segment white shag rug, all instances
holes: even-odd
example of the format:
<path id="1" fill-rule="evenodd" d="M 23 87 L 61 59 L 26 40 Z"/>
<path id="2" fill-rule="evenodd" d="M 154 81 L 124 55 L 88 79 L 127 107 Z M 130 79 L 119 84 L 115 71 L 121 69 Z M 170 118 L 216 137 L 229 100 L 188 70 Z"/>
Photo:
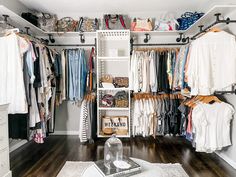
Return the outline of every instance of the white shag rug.
<path id="1" fill-rule="evenodd" d="M 146 161 L 138 159 L 132 158 L 132 160 L 133 160 L 141 166 L 142 172 L 142 173 L 135 175 L 132 176 L 134 177 L 189 177 L 185 171 L 179 163 L 173 164 L 154 163 L 150 163 Z M 67 161 L 60 172 L 57 177 L 102 177 L 102 176 L 97 170 L 94 163 L 92 162 L 75 162 Z"/>

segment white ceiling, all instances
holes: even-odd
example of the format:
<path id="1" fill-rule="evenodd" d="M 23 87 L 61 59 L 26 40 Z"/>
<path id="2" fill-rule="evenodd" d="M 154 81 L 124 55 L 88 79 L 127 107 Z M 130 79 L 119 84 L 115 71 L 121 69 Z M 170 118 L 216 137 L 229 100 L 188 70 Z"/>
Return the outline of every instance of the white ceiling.
<path id="1" fill-rule="evenodd" d="M 120 13 L 127 14 L 133 16 L 139 15 L 146 16 L 156 17 L 160 14 L 166 12 L 170 12 L 175 15 L 179 15 L 186 11 L 202 11 L 204 12 L 210 8 L 214 4 L 236 4 L 236 0 L 19 0 L 24 4 L 31 9 L 33 9 L 44 12 L 48 12 L 56 14 L 60 17 L 69 16 L 74 17 L 85 16 L 89 16 L 91 17 L 96 16 L 100 16 L 105 13 Z"/>

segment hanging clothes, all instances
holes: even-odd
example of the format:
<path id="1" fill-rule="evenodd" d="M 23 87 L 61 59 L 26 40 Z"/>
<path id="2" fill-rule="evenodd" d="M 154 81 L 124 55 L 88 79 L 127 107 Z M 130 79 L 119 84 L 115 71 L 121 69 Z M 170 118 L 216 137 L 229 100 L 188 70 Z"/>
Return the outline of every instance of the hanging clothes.
<path id="1" fill-rule="evenodd" d="M 181 112 L 181 135 L 185 136 L 187 140 L 191 141 L 193 145 L 196 149 L 196 151 L 201 152 L 205 152 L 210 153 L 228 146 L 231 145 L 230 134 L 230 123 L 233 117 L 235 111 L 232 106 L 226 103 L 221 101 L 215 96 L 197 96 L 190 99 L 183 101 L 179 107 L 179 109 Z"/>
<path id="2" fill-rule="evenodd" d="M 132 132 L 133 136 L 141 135 L 142 137 L 161 135 L 175 135 L 180 134 L 180 127 L 181 117 L 180 112 L 178 109 L 180 103 L 178 95 L 170 95 L 166 94 L 162 95 L 140 94 L 135 94 L 133 102 L 133 113 Z"/>
<path id="3" fill-rule="evenodd" d="M 84 143 L 85 142 L 89 141 L 90 143 L 93 142 L 96 136 L 96 126 L 97 122 L 96 109 L 96 103 L 95 96 L 92 94 L 88 95 L 87 94 L 85 98 L 82 102 L 81 106 L 80 119 L 80 123 L 79 134 L 80 142 Z"/>
<path id="4" fill-rule="evenodd" d="M 0 104 L 9 104 L 8 112 L 9 114 L 24 113 L 28 113 L 28 108 L 24 83 L 23 72 L 22 73 L 23 67 L 23 54 L 28 50 L 29 46 L 28 42 L 22 38 L 13 33 L 14 34 L 7 35 L 9 36 L 0 37 L 0 50 L 1 48 L 0 57 L 0 64 L 1 62 L 0 69 Z"/>
<path id="5" fill-rule="evenodd" d="M 130 68 L 130 83 L 131 90 L 134 90 L 134 92 L 142 92 L 147 93 L 151 92 L 155 93 L 160 92 L 169 93 L 171 90 L 173 86 L 174 75 L 175 65 L 176 56 L 178 52 L 178 50 L 167 49 L 165 50 L 152 50 L 152 49 L 149 51 L 143 51 L 135 50 L 132 52 Z"/>
<path id="6" fill-rule="evenodd" d="M 14 118 L 21 117 L 16 114 L 26 114 L 28 118 L 28 125 L 24 129 L 30 128 L 30 136 L 26 139 L 34 139 L 38 143 L 43 143 L 45 137 L 48 130 L 53 131 L 54 127 L 54 123 L 51 123 L 49 128 L 48 125 L 49 122 L 54 122 L 54 113 L 55 97 L 57 82 L 60 75 L 60 56 L 39 42 L 33 40 L 33 38 L 27 35 L 17 34 L 13 33 L 0 39 L 1 57 L 1 70 L 0 79 L 1 83 L 0 90 L 0 104 L 9 103 L 9 113 L 14 114 Z"/>
<path id="7" fill-rule="evenodd" d="M 232 86 L 236 83 L 236 45 L 235 36 L 232 35 L 224 31 L 216 32 L 210 31 L 205 34 L 194 41 L 190 45 L 182 46 L 179 53 L 176 61 L 174 77 L 174 89 L 177 90 L 186 88 L 190 90 L 190 95 L 210 95 L 217 91 L 228 91 L 232 90 Z"/>

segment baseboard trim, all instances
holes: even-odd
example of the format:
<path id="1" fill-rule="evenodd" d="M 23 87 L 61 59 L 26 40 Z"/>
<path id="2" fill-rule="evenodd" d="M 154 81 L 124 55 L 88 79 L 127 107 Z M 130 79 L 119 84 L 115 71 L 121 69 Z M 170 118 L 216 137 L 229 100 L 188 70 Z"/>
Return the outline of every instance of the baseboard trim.
<path id="1" fill-rule="evenodd" d="M 9 151 L 10 153 L 19 148 L 27 143 L 28 143 L 28 141 L 24 139 L 20 141 L 13 145 L 10 144 Z"/>
<path id="2" fill-rule="evenodd" d="M 79 131 L 54 131 L 53 135 L 79 135 Z"/>
<path id="3" fill-rule="evenodd" d="M 224 154 L 219 152 L 215 152 L 217 155 L 225 161 L 231 166 L 235 169 L 236 169 L 236 162 L 235 162 L 229 158 L 229 157 Z"/>

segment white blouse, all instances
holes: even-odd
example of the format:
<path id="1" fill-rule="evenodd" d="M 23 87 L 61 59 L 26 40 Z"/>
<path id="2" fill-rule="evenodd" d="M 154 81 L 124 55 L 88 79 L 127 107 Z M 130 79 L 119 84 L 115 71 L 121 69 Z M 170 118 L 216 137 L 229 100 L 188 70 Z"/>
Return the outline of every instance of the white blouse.
<path id="1" fill-rule="evenodd" d="M 195 134 L 196 151 L 203 152 L 209 152 L 207 153 L 213 152 L 217 150 L 221 150 L 224 147 L 231 145 L 230 134 L 230 122 L 233 117 L 234 111 L 233 107 L 232 106 L 228 104 L 223 102 L 219 103 L 215 102 L 217 103 L 211 104 L 200 103 L 192 110 L 192 115 L 193 131 Z"/>
<path id="2" fill-rule="evenodd" d="M 227 32 L 222 31 L 220 32 L 209 32 L 203 36 L 194 41 L 192 45 L 190 56 L 189 65 L 186 72 L 188 76 L 188 83 L 191 88 L 191 95 L 208 95 L 212 94 L 216 91 L 230 90 L 232 85 L 236 83 L 236 44 L 235 37 Z"/>
<path id="3" fill-rule="evenodd" d="M 27 43 L 23 38 L 19 37 L 15 34 L 11 34 L 11 35 L 3 37 L 0 38 L 0 74 L 0 105 L 3 104 L 9 104 L 8 114 L 25 113 L 29 112 L 28 111 L 28 107 L 26 99 L 24 82 L 23 77 L 23 71 L 22 73 L 23 68 L 22 61 L 23 61 L 22 57 L 24 52 L 28 51 L 26 50 L 22 51 L 23 47 L 24 49 L 28 49 L 28 45 Z"/>

